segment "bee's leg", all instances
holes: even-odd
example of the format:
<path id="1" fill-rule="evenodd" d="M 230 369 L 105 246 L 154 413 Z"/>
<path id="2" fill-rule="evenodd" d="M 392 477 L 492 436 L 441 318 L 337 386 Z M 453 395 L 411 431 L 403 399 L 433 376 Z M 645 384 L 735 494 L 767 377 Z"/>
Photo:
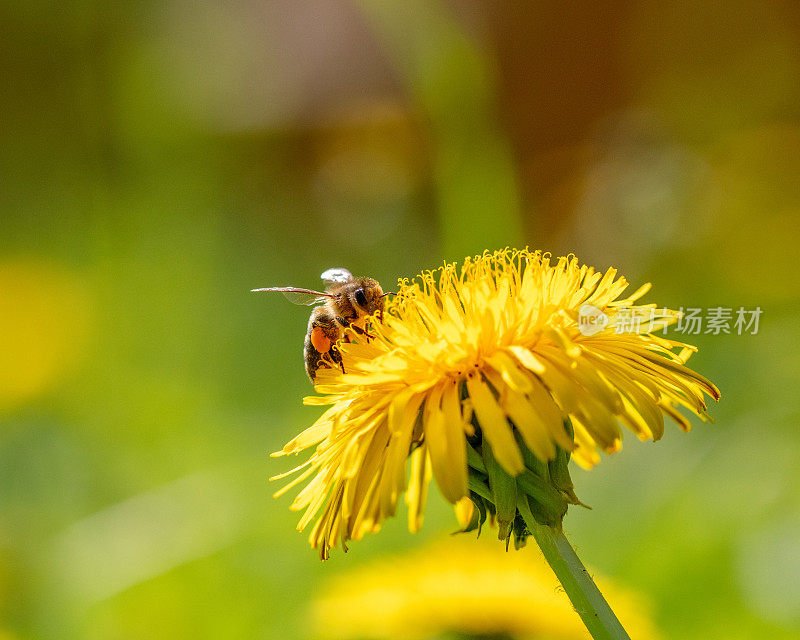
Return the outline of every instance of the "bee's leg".
<path id="1" fill-rule="evenodd" d="M 358 326 L 354 324 L 350 326 L 356 334 L 360 336 L 364 336 L 367 343 L 369 343 L 371 336 L 368 330 L 364 327 Z"/>
<path id="2" fill-rule="evenodd" d="M 333 345 L 327 352 L 321 354 L 316 365 L 316 369 L 323 368 L 340 368 L 343 374 L 345 372 L 340 351 Z M 316 377 L 316 370 L 315 375 Z"/>
<path id="3" fill-rule="evenodd" d="M 336 319 L 339 324 L 340 324 L 345 328 L 349 328 L 353 330 L 357 335 L 369 335 L 366 329 L 353 322 L 352 320 L 348 320 L 338 315 Z"/>
<path id="4" fill-rule="evenodd" d="M 355 324 L 353 324 L 349 327 L 358 335 L 367 335 L 368 337 L 368 332 L 363 328 Z"/>
<path id="5" fill-rule="evenodd" d="M 342 373 L 345 373 L 345 369 L 343 364 L 342 357 L 340 352 L 337 347 L 332 347 L 331 352 L 331 358 L 334 362 L 338 364 L 340 369 L 341 369 Z"/>
<path id="6" fill-rule="evenodd" d="M 306 371 L 312 383 L 316 377 L 316 372 L 326 359 L 343 368 L 342 357 L 335 345 L 341 334 L 341 330 L 334 315 L 323 306 L 315 308 L 312 313 L 309 322 L 304 351 Z"/>
<path id="7" fill-rule="evenodd" d="M 336 321 L 345 329 L 349 328 L 359 335 L 362 335 L 364 332 L 362 328 L 354 324 L 352 320 L 347 319 L 342 316 L 337 316 Z M 350 336 L 346 333 L 344 333 L 343 338 L 343 342 L 350 342 Z"/>

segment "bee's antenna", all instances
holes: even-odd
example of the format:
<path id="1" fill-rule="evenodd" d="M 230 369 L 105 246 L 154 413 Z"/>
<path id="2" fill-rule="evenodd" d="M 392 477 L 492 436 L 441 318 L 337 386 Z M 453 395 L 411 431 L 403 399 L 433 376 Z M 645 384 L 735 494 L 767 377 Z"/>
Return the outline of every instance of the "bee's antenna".
<path id="1" fill-rule="evenodd" d="M 381 295 L 381 298 L 386 296 L 389 295 L 397 295 L 397 293 L 395 292 L 386 292 Z"/>

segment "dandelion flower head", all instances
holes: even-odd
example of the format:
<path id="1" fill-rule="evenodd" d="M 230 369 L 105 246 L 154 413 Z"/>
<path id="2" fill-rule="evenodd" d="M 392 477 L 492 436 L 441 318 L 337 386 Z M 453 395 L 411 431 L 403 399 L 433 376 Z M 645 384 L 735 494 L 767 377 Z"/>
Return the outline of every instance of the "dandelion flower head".
<path id="1" fill-rule="evenodd" d="M 400 282 L 397 295 L 388 302 L 382 318 L 371 321 L 366 334 L 349 331 L 339 346 L 345 372 L 336 367 L 318 369 L 314 396 L 305 398 L 305 404 L 329 406 L 316 422 L 274 455 L 289 455 L 315 446 L 312 457 L 291 472 L 298 475 L 276 495 L 309 479 L 292 504 L 292 509 L 305 511 L 297 528 L 302 529 L 317 518 L 309 540 L 326 558 L 330 548 L 378 530 L 384 518 L 395 515 L 399 498 L 405 493 L 411 531 L 419 527 L 431 476 L 464 525 L 474 516 L 475 487 L 471 485 L 473 458 L 483 443 L 502 473 L 523 479 L 537 463 L 551 464 L 563 451 L 585 469 L 600 461 L 599 452 L 612 453 L 620 450 L 623 425 L 642 440 L 658 440 L 664 433 L 664 415 L 684 430 L 691 428 L 684 411 L 704 419 L 707 411 L 704 395 L 719 399 L 717 387 L 685 365 L 695 348 L 654 333 L 677 320 L 679 313 L 636 302 L 651 288 L 648 284 L 625 296 L 628 282 L 612 268 L 601 273 L 569 256 L 554 260 L 538 251 L 508 249 L 465 259 L 460 267 L 453 263 Z M 591 309 L 604 321 L 587 332 L 581 324 L 581 312 Z M 568 502 L 576 503 L 570 484 L 554 485 Z"/>

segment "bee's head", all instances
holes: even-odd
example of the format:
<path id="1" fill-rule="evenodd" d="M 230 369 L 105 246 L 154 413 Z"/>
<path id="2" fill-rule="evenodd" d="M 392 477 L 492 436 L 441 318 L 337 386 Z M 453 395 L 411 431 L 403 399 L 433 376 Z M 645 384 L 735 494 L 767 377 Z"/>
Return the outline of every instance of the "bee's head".
<path id="1" fill-rule="evenodd" d="M 384 293 L 379 283 L 373 278 L 363 277 L 365 278 L 358 278 L 353 282 L 353 286 L 348 293 L 350 301 L 359 316 L 371 315 L 384 310 Z"/>

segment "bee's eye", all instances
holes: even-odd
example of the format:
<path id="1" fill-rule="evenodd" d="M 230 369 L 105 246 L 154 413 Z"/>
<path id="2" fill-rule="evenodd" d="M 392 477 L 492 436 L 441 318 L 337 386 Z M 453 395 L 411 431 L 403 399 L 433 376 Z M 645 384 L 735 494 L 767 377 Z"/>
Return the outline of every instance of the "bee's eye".
<path id="1" fill-rule="evenodd" d="M 367 301 L 364 289 L 359 287 L 354 294 L 356 303 L 361 307 L 367 309 Z"/>

